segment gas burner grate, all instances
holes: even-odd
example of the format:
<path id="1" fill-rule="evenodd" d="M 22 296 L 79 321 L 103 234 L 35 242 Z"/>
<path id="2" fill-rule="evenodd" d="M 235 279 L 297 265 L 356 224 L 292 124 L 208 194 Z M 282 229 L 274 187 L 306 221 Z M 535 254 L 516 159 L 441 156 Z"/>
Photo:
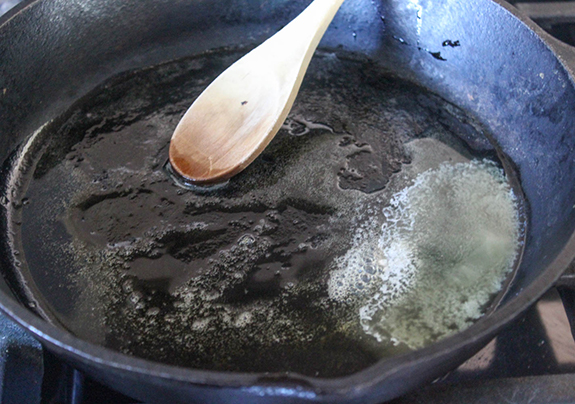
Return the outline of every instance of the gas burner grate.
<path id="1" fill-rule="evenodd" d="M 558 39 L 571 45 L 575 46 L 575 1 L 527 1 L 524 0 L 520 1 L 509 1 L 516 7 L 527 15 L 553 36 Z"/>

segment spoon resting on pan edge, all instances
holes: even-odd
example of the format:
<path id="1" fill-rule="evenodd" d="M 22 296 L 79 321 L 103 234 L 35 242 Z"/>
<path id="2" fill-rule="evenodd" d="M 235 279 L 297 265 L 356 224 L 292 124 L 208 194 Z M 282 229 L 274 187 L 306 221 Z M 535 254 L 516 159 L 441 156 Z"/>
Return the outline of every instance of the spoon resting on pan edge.
<path id="1" fill-rule="evenodd" d="M 213 81 L 195 101 L 181 119 L 172 136 L 169 153 L 170 162 L 174 171 L 193 184 L 212 184 L 225 181 L 244 169 L 263 151 L 279 130 L 291 109 L 312 56 L 324 33 L 344 0 L 314 0 L 301 14 L 273 36 L 233 64 Z"/>

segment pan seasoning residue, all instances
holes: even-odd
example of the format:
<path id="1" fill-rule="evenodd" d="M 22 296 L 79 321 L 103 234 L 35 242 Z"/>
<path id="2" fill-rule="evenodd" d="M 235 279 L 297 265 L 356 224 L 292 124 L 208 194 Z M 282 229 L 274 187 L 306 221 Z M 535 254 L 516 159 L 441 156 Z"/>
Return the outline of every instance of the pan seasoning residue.
<path id="1" fill-rule="evenodd" d="M 118 76 L 98 88 L 31 139 L 13 166 L 13 177 L 17 177 L 13 209 L 14 251 L 18 253 L 28 292 L 50 318 L 81 338 L 133 355 L 175 365 L 214 370 L 237 371 L 295 372 L 325 377 L 353 374 L 384 357 L 414 349 L 466 327 L 488 308 L 511 271 L 520 240 L 519 197 L 514 198 L 493 148 L 477 125 L 460 110 L 420 88 L 387 75 L 371 62 L 322 51 L 314 58 L 290 116 L 274 141 L 250 167 L 221 187 L 197 192 L 178 187 L 165 169 L 170 137 L 181 115 L 211 80 L 242 54 L 223 50 Z M 449 304 L 462 307 L 456 314 L 433 302 L 443 297 L 433 286 L 443 281 L 455 290 Z M 498 250 L 489 267 L 481 261 L 493 250 Z M 469 283 L 481 288 L 473 299 Z M 449 222 L 451 215 L 462 215 L 460 221 Z M 490 216 L 493 204 L 500 207 Z"/>

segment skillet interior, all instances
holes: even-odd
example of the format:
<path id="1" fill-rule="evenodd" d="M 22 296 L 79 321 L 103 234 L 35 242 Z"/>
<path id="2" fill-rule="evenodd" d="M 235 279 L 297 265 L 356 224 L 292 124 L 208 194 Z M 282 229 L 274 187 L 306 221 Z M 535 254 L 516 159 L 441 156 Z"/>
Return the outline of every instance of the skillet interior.
<path id="1" fill-rule="evenodd" d="M 459 109 L 413 85 L 385 75 L 368 62 L 324 51 L 318 52 L 307 74 L 304 86 L 283 130 L 249 169 L 218 188 L 191 192 L 175 185 L 164 165 L 172 128 L 194 98 L 239 52 L 215 52 L 120 76 L 100 87 L 32 138 L 16 160 L 10 182 L 22 186 L 10 191 L 16 202 L 9 213 L 25 303 L 84 340 L 150 360 L 197 369 L 255 372 L 291 372 L 326 378 L 352 374 L 386 357 L 403 353 L 468 326 L 493 299 L 509 269 L 519 234 L 514 214 L 480 191 L 458 211 L 462 219 L 452 220 L 461 203 L 425 198 L 425 229 L 440 227 L 445 234 L 440 240 L 432 230 L 412 231 L 424 239 L 413 241 L 420 264 L 414 293 L 386 313 L 389 336 L 378 344 L 361 330 L 360 307 L 374 307 L 392 298 L 365 301 L 380 288 L 380 253 L 365 251 L 380 238 L 383 209 L 392 197 L 429 169 L 487 158 L 496 159 L 494 148 L 482 134 L 482 128 Z M 491 255 L 469 265 L 470 251 L 483 251 L 477 244 L 461 243 L 461 233 L 470 231 L 498 233 L 497 245 L 505 245 L 502 259 L 489 242 Z M 352 264 L 342 264 L 350 249 L 365 257 L 373 253 L 371 272 L 355 279 Z M 472 194 L 483 186 L 473 165 L 456 174 L 473 176 L 459 187 Z M 509 195 L 490 175 L 489 191 Z M 449 206 L 448 223 L 434 219 L 446 216 L 437 206 Z M 441 260 L 455 266 L 432 264 L 442 254 Z M 481 216 L 487 202 L 492 216 Z M 479 279 L 464 271 L 472 265 Z M 337 288 L 334 271 L 344 277 Z"/>
<path id="2" fill-rule="evenodd" d="M 346 50 L 361 51 L 398 74 L 425 86 L 476 115 L 490 130 L 503 150 L 517 166 L 523 189 L 529 202 L 531 231 L 526 242 L 526 256 L 509 298 L 530 285 L 554 259 L 565 245 L 573 229 L 573 191 L 564 185 L 573 182 L 573 163 L 574 94 L 572 82 L 549 49 L 518 20 L 494 3 L 483 1 L 460 4 L 445 2 L 440 4 L 387 2 L 374 4 L 357 1 L 345 4 L 325 39 L 327 46 L 343 45 Z M 146 6 L 142 3 L 123 3 L 139 18 L 136 23 L 127 19 L 115 2 L 87 6 L 76 2 L 62 3 L 45 1 L 31 4 L 24 12 L 5 19 L 0 33 L 3 87 L 7 89 L 1 107 L 11 113 L 0 124 L 2 150 L 7 156 L 22 139 L 41 124 L 60 113 L 73 101 L 103 79 L 119 71 L 144 66 L 216 46 L 260 41 L 303 8 L 304 2 L 278 2 L 268 9 L 257 3 L 231 3 L 221 9 L 204 2 L 176 3 L 163 9 Z M 40 46 L 33 35 L 9 36 L 10 28 L 26 32 L 35 26 L 46 40 Z M 454 48 L 442 46 L 445 40 L 459 40 L 461 46 Z M 206 34 L 206 21 L 211 21 L 213 30 L 221 35 Z M 472 331 L 478 332 L 488 327 L 487 320 Z M 484 25 L 474 22 L 477 15 L 484 15 Z M 98 27 L 102 35 L 89 35 Z M 506 32 L 513 32 L 517 35 L 511 40 Z M 535 297 L 522 294 L 526 302 Z M 441 52 L 441 59 L 429 53 Z M 69 36 L 70 31 L 84 34 Z M 44 19 L 53 23 L 39 24 Z"/>

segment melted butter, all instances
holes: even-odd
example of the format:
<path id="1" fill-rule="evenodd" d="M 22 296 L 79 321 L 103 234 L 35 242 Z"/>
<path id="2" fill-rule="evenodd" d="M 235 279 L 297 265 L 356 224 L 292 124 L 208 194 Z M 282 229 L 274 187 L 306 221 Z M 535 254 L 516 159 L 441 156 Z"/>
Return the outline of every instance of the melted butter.
<path id="1" fill-rule="evenodd" d="M 502 284 L 513 267 L 519 248 L 519 233 L 520 225 L 516 199 L 502 171 L 489 161 L 473 160 L 469 162 L 444 163 L 435 169 L 430 169 L 418 175 L 411 185 L 394 194 L 389 205 L 383 209 L 384 223 L 380 226 L 377 221 L 367 221 L 356 231 L 354 245 L 338 260 L 329 282 L 329 292 L 332 299 L 349 302 L 354 306 L 363 331 L 381 343 L 404 344 L 410 348 L 415 349 L 466 328 L 482 315 L 494 294 L 501 290 Z"/>

